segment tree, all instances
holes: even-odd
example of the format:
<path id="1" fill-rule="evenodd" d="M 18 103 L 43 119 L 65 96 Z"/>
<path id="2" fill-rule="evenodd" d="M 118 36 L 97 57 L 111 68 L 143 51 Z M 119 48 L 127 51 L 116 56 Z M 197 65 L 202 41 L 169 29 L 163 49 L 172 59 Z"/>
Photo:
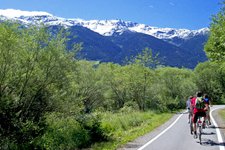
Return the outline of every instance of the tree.
<path id="1" fill-rule="evenodd" d="M 160 99 L 156 101 L 161 102 L 162 108 L 164 104 L 168 109 L 173 110 L 179 108 L 183 108 L 185 105 L 186 98 L 194 94 L 196 90 L 196 86 L 193 80 L 194 75 L 192 71 L 187 69 L 182 69 L 176 68 L 167 67 L 163 68 L 160 68 L 156 70 L 159 77 L 158 82 L 154 87 L 159 87 L 160 89 L 155 88 L 154 90 L 158 90 L 157 96 L 160 96 L 155 98 Z"/>
<path id="2" fill-rule="evenodd" d="M 0 139 L 1 137 L 0 145 L 7 144 L 7 140 L 20 146 L 20 148 L 29 149 L 30 143 L 34 142 L 34 139 L 44 133 L 43 132 L 45 127 L 45 114 L 54 110 L 56 110 L 58 101 L 64 101 L 72 98 L 64 95 L 71 92 L 71 87 L 70 80 L 73 71 L 76 66 L 74 62 L 74 53 L 67 53 L 65 43 L 66 39 L 59 34 L 53 36 L 43 27 L 32 27 L 28 29 L 9 23 L 1 23 L 0 26 L 0 101 Z"/>
<path id="3" fill-rule="evenodd" d="M 158 54 L 154 55 L 153 54 L 151 49 L 147 48 L 143 49 L 141 53 L 140 53 L 136 56 L 132 58 L 131 59 L 128 64 L 131 64 L 127 66 L 129 71 L 129 79 L 130 81 L 128 83 L 129 92 L 128 92 L 131 99 L 136 102 L 140 110 L 145 110 L 147 107 L 147 102 L 149 99 L 147 92 L 149 87 L 151 87 L 151 84 L 154 77 L 154 71 L 151 69 L 155 69 L 160 63 L 158 59 Z"/>
<path id="4" fill-rule="evenodd" d="M 130 64 L 138 64 L 142 66 L 152 68 L 156 68 L 160 63 L 158 59 L 158 55 L 160 54 L 153 55 L 152 50 L 148 48 L 144 48 L 146 49 L 143 49 L 141 53 L 140 53 L 136 56 L 132 58 L 131 59 L 129 63 Z"/>
<path id="5" fill-rule="evenodd" d="M 128 91 L 127 87 L 128 79 L 128 75 L 129 73 L 125 66 L 121 66 L 117 64 L 107 63 L 108 64 L 103 63 L 101 64 L 100 64 L 97 70 L 99 75 L 101 75 L 103 84 L 102 84 L 104 91 L 104 98 L 105 100 L 103 104 L 106 109 L 111 110 L 117 110 L 123 107 L 124 107 L 124 105 L 127 101 L 128 100 L 127 95 L 127 91 Z"/>
<path id="6" fill-rule="evenodd" d="M 214 102 L 220 102 L 223 94 L 224 88 L 224 62 L 223 64 L 215 62 L 205 62 L 197 65 L 194 71 L 195 73 L 196 84 L 198 87 L 198 89 L 205 93 L 206 93 L 212 98 Z"/>
<path id="7" fill-rule="evenodd" d="M 93 62 L 83 61 L 79 61 L 77 70 L 78 70 L 77 74 L 77 78 L 76 80 L 77 86 L 75 90 L 76 92 L 76 97 L 82 101 L 84 108 L 84 112 L 87 113 L 91 113 L 97 106 L 101 105 L 103 97 L 102 90 L 103 86 L 101 81 L 102 76 L 97 74 L 96 68 L 94 68 L 94 64 Z"/>
<path id="8" fill-rule="evenodd" d="M 225 30 L 225 2 L 224 0 L 223 5 L 220 11 L 217 15 L 213 16 L 211 25 L 210 26 L 210 35 L 208 40 L 204 47 L 204 49 L 208 57 L 211 61 L 224 61 L 225 59 L 225 34 L 224 36 Z"/>

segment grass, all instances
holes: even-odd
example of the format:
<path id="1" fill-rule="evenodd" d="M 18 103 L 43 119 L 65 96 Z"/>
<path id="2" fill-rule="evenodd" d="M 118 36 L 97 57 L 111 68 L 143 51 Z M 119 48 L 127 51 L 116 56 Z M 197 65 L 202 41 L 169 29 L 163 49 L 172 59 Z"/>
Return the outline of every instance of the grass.
<path id="1" fill-rule="evenodd" d="M 126 113 L 122 112 L 114 114 L 110 113 L 106 113 L 102 114 L 102 125 L 103 129 L 107 130 L 109 134 L 108 136 L 110 136 L 110 140 L 107 142 L 97 143 L 91 147 L 94 150 L 114 150 L 120 147 L 130 141 L 132 141 L 138 137 L 143 135 L 151 131 L 165 122 L 170 118 L 171 118 L 172 114 L 170 113 L 164 113 L 144 112 L 140 112 L 134 111 L 136 112 L 132 112 Z"/>
<path id="2" fill-rule="evenodd" d="M 219 114 L 224 121 L 225 121 L 225 109 L 223 109 L 219 111 Z"/>

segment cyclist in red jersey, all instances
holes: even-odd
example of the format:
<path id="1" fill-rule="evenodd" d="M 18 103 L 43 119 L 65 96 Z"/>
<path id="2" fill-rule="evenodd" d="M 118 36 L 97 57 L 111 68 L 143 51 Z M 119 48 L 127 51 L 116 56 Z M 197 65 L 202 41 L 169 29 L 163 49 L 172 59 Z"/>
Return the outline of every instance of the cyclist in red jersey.
<path id="1" fill-rule="evenodd" d="M 202 92 L 197 92 L 196 97 L 193 98 L 191 102 L 192 103 L 193 111 L 193 115 L 192 119 L 193 125 L 193 129 L 195 136 L 193 137 L 197 138 L 196 129 L 196 124 L 198 117 L 204 117 L 204 121 L 206 116 L 206 111 L 208 108 L 208 104 L 206 103 L 204 103 L 202 96 Z M 198 99 L 202 99 L 203 106 L 202 108 L 198 108 L 197 105 L 197 101 Z"/>
<path id="2" fill-rule="evenodd" d="M 197 97 L 193 96 L 192 95 L 190 107 L 191 113 L 191 120 L 192 130 L 194 125 L 193 120 L 193 115 L 195 103 L 195 98 Z M 193 131 L 191 131 L 191 134 L 193 134 Z"/>
<path id="3" fill-rule="evenodd" d="M 190 109 L 192 113 L 191 116 L 192 117 L 193 117 L 193 113 L 195 104 L 195 98 L 197 97 L 193 96 L 192 95 L 191 102 Z"/>

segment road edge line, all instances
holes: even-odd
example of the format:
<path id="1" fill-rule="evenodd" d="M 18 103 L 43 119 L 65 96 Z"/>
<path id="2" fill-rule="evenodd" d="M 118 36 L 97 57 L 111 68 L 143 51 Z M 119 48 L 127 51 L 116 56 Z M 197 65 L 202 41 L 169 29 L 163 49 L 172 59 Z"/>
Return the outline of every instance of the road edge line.
<path id="1" fill-rule="evenodd" d="M 182 112 L 181 116 L 180 114 L 177 119 L 168 127 L 155 137 L 148 142 L 144 145 L 142 147 L 138 148 L 138 150 L 142 150 L 149 145 L 154 141 L 157 139 L 166 132 L 179 120 L 183 114 Z"/>
<path id="2" fill-rule="evenodd" d="M 216 108 L 210 111 L 210 113 L 211 119 L 216 129 L 217 137 L 219 143 L 223 143 L 223 139 L 220 131 L 216 122 L 213 117 L 212 112 L 218 109 L 224 108 L 222 107 L 218 107 L 220 108 Z M 220 150 L 225 150 L 224 146 L 221 145 L 219 146 Z"/>

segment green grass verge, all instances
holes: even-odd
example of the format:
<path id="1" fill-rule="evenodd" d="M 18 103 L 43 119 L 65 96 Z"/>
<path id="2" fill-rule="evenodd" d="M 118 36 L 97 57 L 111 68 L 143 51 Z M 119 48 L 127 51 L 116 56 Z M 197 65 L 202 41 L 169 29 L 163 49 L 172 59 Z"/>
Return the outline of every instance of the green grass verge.
<path id="1" fill-rule="evenodd" d="M 224 121 L 225 121 L 225 109 L 223 109 L 219 111 L 219 114 Z"/>
<path id="2" fill-rule="evenodd" d="M 120 112 L 122 113 L 111 114 L 113 113 L 106 113 L 102 114 L 102 125 L 103 129 L 107 130 L 109 134 L 108 136 L 110 136 L 110 140 L 107 142 L 97 143 L 91 147 L 94 150 L 114 150 L 120 147 L 130 141 L 132 141 L 138 137 L 143 135 L 151 131 L 157 127 L 164 123 L 170 118 L 172 117 L 172 113 L 164 113 L 144 112 L 132 112 L 126 113 Z"/>

